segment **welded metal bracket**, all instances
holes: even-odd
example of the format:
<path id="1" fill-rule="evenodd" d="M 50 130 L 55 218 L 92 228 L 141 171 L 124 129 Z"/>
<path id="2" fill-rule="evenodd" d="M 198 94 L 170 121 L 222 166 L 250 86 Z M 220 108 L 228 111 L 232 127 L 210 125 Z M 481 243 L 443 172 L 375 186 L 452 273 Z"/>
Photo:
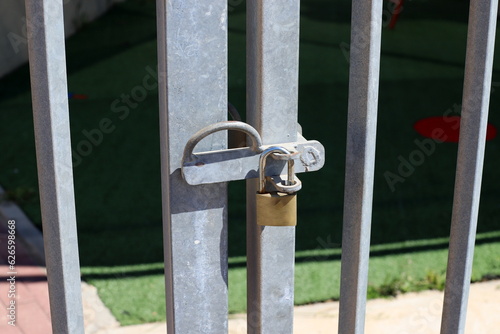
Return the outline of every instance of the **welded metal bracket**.
<path id="1" fill-rule="evenodd" d="M 253 127 L 245 123 L 236 121 L 227 121 L 210 125 L 194 134 L 186 145 L 182 161 L 182 175 L 186 182 L 191 185 L 206 184 L 239 180 L 259 177 L 259 159 L 262 151 L 273 146 L 281 146 L 291 152 L 298 152 L 293 156 L 295 173 L 316 171 L 322 168 L 325 162 L 325 152 L 322 144 L 314 140 L 308 141 L 299 134 L 299 141 L 269 145 L 263 145 L 259 134 Z M 196 144 L 208 135 L 223 130 L 237 130 L 246 133 L 251 141 L 249 147 L 206 152 L 192 153 Z M 276 177 L 287 173 L 287 160 L 269 159 L 265 170 L 266 176 Z"/>

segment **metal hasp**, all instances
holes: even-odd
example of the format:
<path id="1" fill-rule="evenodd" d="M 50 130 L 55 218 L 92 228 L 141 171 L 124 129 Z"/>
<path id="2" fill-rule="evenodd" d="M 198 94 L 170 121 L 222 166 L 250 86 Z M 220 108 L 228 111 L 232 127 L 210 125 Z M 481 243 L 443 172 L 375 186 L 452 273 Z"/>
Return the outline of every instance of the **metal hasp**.
<path id="1" fill-rule="evenodd" d="M 349 93 L 344 204 L 342 248 L 340 304 L 339 319 L 339 333 L 358 334 L 364 333 L 370 239 L 372 212 L 376 135 L 379 78 L 382 17 L 382 0 L 353 0 L 352 5 Z"/>
<path id="2" fill-rule="evenodd" d="M 182 179 L 181 172 L 183 149 L 190 136 L 200 129 L 211 124 L 226 120 L 228 111 L 227 84 L 227 0 L 157 0 L 159 96 L 164 242 L 167 319 L 167 329 L 169 334 L 208 333 L 227 333 L 227 283 L 227 187 L 225 183 L 190 186 Z M 226 133 L 220 133 L 211 136 L 198 145 L 200 149 L 209 151 L 226 148 Z"/>
<path id="3" fill-rule="evenodd" d="M 62 1 L 48 0 L 26 0 L 30 72 L 32 89 L 35 136 L 39 182 L 44 243 L 49 291 L 51 320 L 53 333 L 70 334 L 84 333 L 78 248 L 71 153 L 68 98 Z"/>
<path id="4" fill-rule="evenodd" d="M 441 330 L 441 334 L 464 334 L 475 241 L 480 197 L 490 92 L 492 75 L 495 35 L 496 29 L 498 0 L 471 0 L 470 7 L 466 60 L 458 154 L 448 262 L 445 294 Z"/>
<path id="5" fill-rule="evenodd" d="M 184 149 L 182 161 L 182 174 L 187 183 L 193 185 L 206 184 L 253 178 L 259 177 L 259 164 L 261 152 L 275 146 L 279 146 L 296 153 L 291 157 L 296 173 L 316 171 L 323 167 L 325 160 L 324 146 L 316 141 L 307 141 L 299 135 L 301 141 L 292 143 L 285 143 L 277 145 L 262 145 L 262 140 L 256 129 L 246 123 L 234 121 L 227 121 L 210 125 L 196 132 L 188 141 Z M 250 147 L 206 152 L 193 153 L 194 148 L 203 139 L 209 135 L 223 130 L 239 131 L 246 134 L 250 140 Z M 286 169 L 286 161 L 278 159 L 271 159 L 265 171 L 267 176 L 278 176 L 289 173 Z"/>
<path id="6" fill-rule="evenodd" d="M 299 33 L 299 0 L 263 0 L 247 2 L 247 122 L 258 130 L 265 145 L 277 144 L 297 141 L 298 78 Z M 267 333 L 293 333 L 295 226 L 257 226 L 256 221 L 256 194 L 258 180 L 247 180 L 247 319 L 248 333 L 254 334 Z"/>

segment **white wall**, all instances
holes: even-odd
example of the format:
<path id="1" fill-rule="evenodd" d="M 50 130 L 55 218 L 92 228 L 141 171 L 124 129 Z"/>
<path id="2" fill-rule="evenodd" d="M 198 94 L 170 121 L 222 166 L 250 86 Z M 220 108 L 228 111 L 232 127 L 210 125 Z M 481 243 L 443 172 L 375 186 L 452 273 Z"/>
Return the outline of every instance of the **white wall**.
<path id="1" fill-rule="evenodd" d="M 24 0 L 0 0 L 0 78 L 24 63 L 28 60 L 28 55 L 26 33 L 26 20 Z M 74 33 L 81 25 L 94 19 L 105 12 L 109 8 L 113 2 L 118 2 L 113 0 L 51 0 L 54 1 L 63 1 L 65 17 L 64 16 L 66 37 Z"/>

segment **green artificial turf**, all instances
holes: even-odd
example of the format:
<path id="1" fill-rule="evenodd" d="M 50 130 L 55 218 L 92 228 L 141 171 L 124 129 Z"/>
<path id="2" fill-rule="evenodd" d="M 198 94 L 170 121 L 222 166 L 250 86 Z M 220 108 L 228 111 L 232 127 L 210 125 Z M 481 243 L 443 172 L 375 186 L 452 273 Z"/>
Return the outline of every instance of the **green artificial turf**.
<path id="1" fill-rule="evenodd" d="M 371 247 L 368 294 L 368 298 L 391 297 L 401 293 L 431 289 L 443 290 L 444 286 L 448 239 L 443 238 L 378 245 Z M 165 294 L 163 270 L 163 262 L 150 264 L 108 267 L 83 268 L 83 273 L 89 283 L 97 287 L 100 296 L 110 308 L 115 317 L 124 325 L 165 320 Z M 298 251 L 296 255 L 295 280 L 295 304 L 303 304 L 328 300 L 338 300 L 340 285 L 340 249 L 319 248 L 307 251 Z M 475 255 L 475 264 L 472 276 L 473 282 L 486 278 L 500 278 L 500 232 L 478 234 Z M 231 313 L 246 311 L 246 270 L 244 257 L 235 257 L 230 260 L 229 281 L 229 309 Z"/>
<path id="2" fill-rule="evenodd" d="M 89 95 L 85 100 L 70 99 L 70 111 L 80 254 L 83 278 L 98 288 L 100 296 L 123 325 L 164 319 L 163 254 L 161 216 L 158 96 L 153 86 L 156 63 L 156 30 L 154 1 L 129 0 L 116 6 L 100 19 L 87 25 L 67 42 L 69 92 Z M 407 3 L 394 30 L 383 29 L 376 164 L 369 290 L 370 296 L 391 295 L 398 292 L 441 287 L 446 266 L 446 238 L 450 228 L 457 146 L 454 142 L 435 144 L 433 151 L 400 183 L 388 184 L 387 173 L 397 174 L 402 160 L 408 160 L 414 152 L 423 150 L 415 143 L 424 140 L 411 126 L 421 118 L 456 113 L 461 102 L 467 28 L 467 5 L 454 0 L 437 3 L 415 0 Z M 350 1 L 303 0 L 301 22 L 299 116 L 305 138 L 319 140 L 326 147 L 326 165 L 321 171 L 299 175 L 304 185 L 298 196 L 299 210 L 297 232 L 296 303 L 309 303 L 338 297 L 338 291 L 344 183 L 345 146 L 349 64 Z M 41 225 L 30 99 L 28 67 L 24 66 L 0 80 L 0 184 L 7 189 L 9 198 L 18 202 L 36 224 Z M 481 243 L 476 249 L 473 279 L 500 274 L 499 252 L 500 182 L 498 172 L 500 168 L 499 143 L 497 138 L 487 143 L 478 227 Z M 245 198 L 244 181 L 230 183 L 229 198 L 230 311 L 245 311 Z M 229 11 L 229 100 L 245 115 L 245 2 Z M 489 122 L 500 127 L 500 76 L 500 62 L 495 57 Z M 100 136 L 95 132 L 104 126 L 107 131 Z"/>

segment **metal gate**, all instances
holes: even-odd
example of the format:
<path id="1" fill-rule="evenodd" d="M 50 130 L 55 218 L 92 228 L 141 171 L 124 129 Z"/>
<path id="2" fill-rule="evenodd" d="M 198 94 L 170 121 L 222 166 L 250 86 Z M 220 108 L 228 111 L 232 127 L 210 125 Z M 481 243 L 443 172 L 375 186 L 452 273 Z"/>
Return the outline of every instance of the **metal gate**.
<path id="1" fill-rule="evenodd" d="M 222 123 L 227 117 L 227 0 L 157 0 L 157 9 L 161 144 L 167 323 L 169 333 L 227 333 L 227 181 L 247 178 L 248 333 L 293 333 L 294 251 L 295 227 L 260 226 L 255 223 L 258 160 L 261 150 L 280 144 L 309 158 L 295 159 L 297 172 L 321 169 L 324 154 L 320 143 L 305 140 L 298 132 L 297 119 L 299 33 L 299 0 L 269 0 L 247 1 L 247 110 L 249 127 L 238 123 Z M 53 331 L 57 333 L 84 333 L 81 300 L 65 64 L 62 0 L 26 0 L 37 157 Z M 364 333 L 364 324 L 370 239 L 382 18 L 382 0 L 353 0 L 346 169 L 339 333 Z M 465 322 L 479 201 L 492 70 L 493 49 L 497 14 L 497 0 L 471 0 L 462 114 L 445 297 L 441 334 L 463 333 Z M 252 148 L 225 151 L 226 139 L 225 134 L 214 134 L 196 146 L 205 153 L 190 154 L 200 138 L 218 130 L 236 127 L 253 137 Z M 278 176 L 286 171 L 282 160 L 270 160 L 269 173 Z M 191 137 L 204 128 L 197 138 Z M 184 151 L 189 140 L 191 147 Z"/>

